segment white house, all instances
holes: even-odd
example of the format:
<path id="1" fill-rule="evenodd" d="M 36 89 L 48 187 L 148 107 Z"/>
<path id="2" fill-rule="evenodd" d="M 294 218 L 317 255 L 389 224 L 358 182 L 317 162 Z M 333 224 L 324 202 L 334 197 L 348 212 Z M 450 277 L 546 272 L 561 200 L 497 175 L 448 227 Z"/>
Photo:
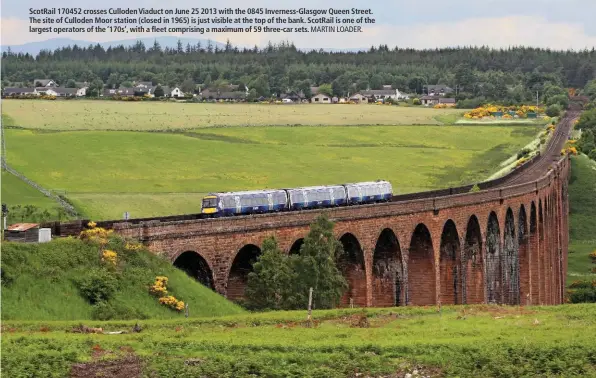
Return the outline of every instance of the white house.
<path id="1" fill-rule="evenodd" d="M 170 91 L 170 97 L 184 97 L 184 93 L 179 89 L 181 88 L 176 87 Z"/>
<path id="2" fill-rule="evenodd" d="M 311 98 L 311 103 L 322 104 L 330 104 L 331 102 L 331 97 L 327 95 L 319 93 Z"/>

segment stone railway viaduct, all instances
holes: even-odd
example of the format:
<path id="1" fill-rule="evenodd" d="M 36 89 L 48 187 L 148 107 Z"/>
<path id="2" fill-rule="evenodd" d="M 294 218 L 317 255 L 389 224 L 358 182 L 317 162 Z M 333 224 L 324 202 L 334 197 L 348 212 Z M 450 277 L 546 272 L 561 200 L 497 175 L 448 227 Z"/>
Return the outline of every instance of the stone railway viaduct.
<path id="1" fill-rule="evenodd" d="M 563 302 L 567 266 L 568 226 L 568 198 L 567 191 L 570 168 L 569 156 L 560 156 L 562 144 L 566 140 L 574 114 L 568 114 L 566 120 L 560 124 L 549 148 L 550 156 L 544 154 L 507 177 L 479 185 L 483 191 L 469 192 L 471 186 L 395 197 L 394 201 L 382 204 L 214 219 L 166 219 L 102 222 L 97 225 L 110 227 L 123 236 L 139 240 L 151 250 L 166 257 L 207 286 L 233 300 L 242 297 L 251 263 L 258 255 L 264 238 L 275 236 L 285 253 L 298 253 L 303 239 L 309 231 L 309 225 L 324 211 L 335 224 L 334 232 L 347 253 L 340 265 L 350 287 L 340 302 L 346 307 L 351 301 L 355 306 L 382 306 L 491 303 L 528 305 L 559 304 Z M 74 233 L 71 226 L 64 224 L 58 234 Z M 540 173 L 529 174 L 532 166 L 540 168 Z"/>

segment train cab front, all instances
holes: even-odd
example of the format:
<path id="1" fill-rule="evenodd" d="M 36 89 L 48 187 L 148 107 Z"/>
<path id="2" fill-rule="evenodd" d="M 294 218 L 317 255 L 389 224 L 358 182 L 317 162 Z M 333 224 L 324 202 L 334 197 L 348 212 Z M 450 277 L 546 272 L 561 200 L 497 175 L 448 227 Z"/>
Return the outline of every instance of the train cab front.
<path id="1" fill-rule="evenodd" d="M 201 213 L 207 216 L 208 217 L 214 217 L 218 215 L 219 213 L 217 196 L 213 195 L 208 195 L 203 198 L 202 203 L 202 209 Z"/>

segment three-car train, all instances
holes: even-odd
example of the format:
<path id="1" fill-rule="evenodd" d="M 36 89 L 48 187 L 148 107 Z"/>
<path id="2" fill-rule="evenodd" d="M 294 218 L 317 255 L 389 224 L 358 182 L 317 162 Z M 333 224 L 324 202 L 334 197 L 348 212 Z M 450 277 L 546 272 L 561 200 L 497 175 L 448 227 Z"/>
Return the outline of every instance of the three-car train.
<path id="1" fill-rule="evenodd" d="M 289 189 L 279 189 L 233 192 L 210 193 L 202 199 L 202 214 L 214 217 L 288 211 L 296 211 L 300 210 L 374 203 L 391 201 L 392 195 L 392 185 L 387 181 L 380 180 L 372 182 L 364 182 L 338 185 L 305 187 Z"/>

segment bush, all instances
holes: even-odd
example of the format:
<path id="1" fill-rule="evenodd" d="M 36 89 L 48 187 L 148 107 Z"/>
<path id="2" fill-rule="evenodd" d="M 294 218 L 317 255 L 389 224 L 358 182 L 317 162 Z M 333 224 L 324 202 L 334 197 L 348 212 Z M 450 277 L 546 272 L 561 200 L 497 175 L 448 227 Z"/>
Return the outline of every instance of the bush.
<path id="1" fill-rule="evenodd" d="M 477 184 L 475 184 L 470 190 L 470 192 L 479 192 L 481 190 Z"/>
<path id="2" fill-rule="evenodd" d="M 78 282 L 78 286 L 81 293 L 91 304 L 109 300 L 117 290 L 118 286 L 116 277 L 106 269 L 102 268 L 93 268 Z"/>
<path id="3" fill-rule="evenodd" d="M 596 148 L 594 149 L 593 149 L 589 152 L 588 157 L 591 159 L 596 161 Z"/>
<path id="4" fill-rule="evenodd" d="M 421 105 L 421 100 L 417 98 L 415 98 L 412 100 L 412 104 L 415 105 Z"/>
<path id="5" fill-rule="evenodd" d="M 561 106 L 557 104 L 553 104 L 553 105 L 548 106 L 546 110 L 546 115 L 548 115 L 550 117 L 558 117 L 560 114 L 562 110 L 562 108 Z"/>
<path id="6" fill-rule="evenodd" d="M 517 155 L 517 159 L 520 159 L 530 154 L 531 150 L 527 148 L 523 148 L 525 149 L 520 150 Z"/>

